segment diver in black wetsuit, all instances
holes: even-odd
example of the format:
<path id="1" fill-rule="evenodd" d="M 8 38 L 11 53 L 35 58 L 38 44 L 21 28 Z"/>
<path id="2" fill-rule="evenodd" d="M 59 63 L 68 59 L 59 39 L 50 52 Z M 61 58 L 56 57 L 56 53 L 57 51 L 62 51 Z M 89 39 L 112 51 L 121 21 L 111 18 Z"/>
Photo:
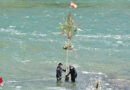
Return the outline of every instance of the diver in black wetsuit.
<path id="1" fill-rule="evenodd" d="M 56 74 L 57 82 L 61 81 L 62 77 L 62 71 L 66 72 L 65 71 L 67 70 L 62 69 L 62 63 L 59 63 L 56 70 Z"/>
<path id="2" fill-rule="evenodd" d="M 75 82 L 76 76 L 77 78 L 77 73 L 74 67 L 70 65 L 69 69 L 70 67 L 70 70 L 67 76 L 69 76 L 70 73 L 71 75 L 71 81 L 74 82 Z"/>

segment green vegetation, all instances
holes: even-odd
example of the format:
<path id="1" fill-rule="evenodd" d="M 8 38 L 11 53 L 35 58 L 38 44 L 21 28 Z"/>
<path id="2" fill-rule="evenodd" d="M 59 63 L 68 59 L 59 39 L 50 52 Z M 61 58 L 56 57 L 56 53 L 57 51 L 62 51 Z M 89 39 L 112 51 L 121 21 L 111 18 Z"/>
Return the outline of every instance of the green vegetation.
<path id="1" fill-rule="evenodd" d="M 64 33 L 71 38 L 73 36 L 77 33 L 78 28 L 79 27 L 74 25 L 74 20 L 72 16 L 72 14 L 70 14 L 65 18 L 64 19 L 65 24 L 64 22 L 64 24 L 60 26 L 60 28 L 62 31 Z"/>

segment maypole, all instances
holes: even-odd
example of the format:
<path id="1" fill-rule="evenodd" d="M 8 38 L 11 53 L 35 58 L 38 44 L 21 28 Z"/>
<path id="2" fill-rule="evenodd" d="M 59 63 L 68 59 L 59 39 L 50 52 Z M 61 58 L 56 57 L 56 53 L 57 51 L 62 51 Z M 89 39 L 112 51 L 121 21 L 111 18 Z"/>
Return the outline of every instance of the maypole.
<path id="1" fill-rule="evenodd" d="M 73 50 L 74 48 L 72 45 L 71 41 L 73 36 L 77 34 L 77 31 L 79 27 L 74 25 L 74 20 L 72 14 L 71 13 L 66 17 L 64 19 L 64 24 L 61 25 L 60 28 L 62 30 L 62 34 L 67 36 L 68 39 L 67 44 L 68 45 L 64 45 L 63 49 L 66 50 L 66 74 L 65 81 L 68 81 L 69 79 L 68 75 L 67 77 L 68 71 L 68 66 L 69 68 L 68 64 L 69 54 L 69 50 Z M 74 3 L 73 4 L 72 0 L 70 6 L 73 8 L 77 8 L 78 5 Z"/>
<path id="2" fill-rule="evenodd" d="M 68 73 L 68 48 L 66 51 L 66 76 Z"/>

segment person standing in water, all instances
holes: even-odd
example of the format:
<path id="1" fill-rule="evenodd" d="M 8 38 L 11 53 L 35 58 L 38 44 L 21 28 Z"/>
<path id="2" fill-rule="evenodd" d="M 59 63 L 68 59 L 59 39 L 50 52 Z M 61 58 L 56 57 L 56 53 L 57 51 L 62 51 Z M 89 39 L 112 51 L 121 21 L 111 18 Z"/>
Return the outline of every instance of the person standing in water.
<path id="1" fill-rule="evenodd" d="M 72 66 L 70 64 L 70 68 L 69 66 L 70 70 L 67 76 L 69 76 L 70 73 L 71 75 L 71 81 L 74 82 L 75 82 L 76 77 L 77 79 L 77 74 L 76 69 Z"/>
<path id="2" fill-rule="evenodd" d="M 57 82 L 61 81 L 62 77 L 62 71 L 66 72 L 65 71 L 67 70 L 63 69 L 62 68 L 62 63 L 59 63 L 56 70 L 56 74 Z"/>

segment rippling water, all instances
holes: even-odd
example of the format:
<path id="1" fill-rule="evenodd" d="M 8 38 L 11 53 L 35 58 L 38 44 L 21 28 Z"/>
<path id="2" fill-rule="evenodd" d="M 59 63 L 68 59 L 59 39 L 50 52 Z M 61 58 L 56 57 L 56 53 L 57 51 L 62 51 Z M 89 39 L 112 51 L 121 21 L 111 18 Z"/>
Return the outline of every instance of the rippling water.
<path id="1" fill-rule="evenodd" d="M 0 3 L 0 76 L 4 78 L 5 84 L 4 90 L 86 90 L 93 90 L 95 86 L 97 81 L 100 80 L 101 84 L 102 90 L 129 90 L 130 78 L 130 30 L 130 0 L 104 0 L 99 1 L 95 0 L 80 0 L 74 1 L 79 4 L 79 8 L 75 9 L 68 8 L 69 2 L 65 0 L 56 0 L 52 2 L 52 0 L 5 0 L 1 0 Z M 65 65 L 65 52 L 62 48 L 67 38 L 61 35 L 59 28 L 60 23 L 63 23 L 63 19 L 69 12 L 73 13 L 76 24 L 82 26 L 78 33 L 74 38 L 73 36 L 72 42 L 76 50 L 77 51 L 69 51 L 69 63 L 76 67 L 78 72 L 78 76 L 76 86 L 71 83 L 64 83 L 64 82 L 60 85 L 56 85 L 55 74 L 55 69 L 58 63 L 61 62 Z"/>

